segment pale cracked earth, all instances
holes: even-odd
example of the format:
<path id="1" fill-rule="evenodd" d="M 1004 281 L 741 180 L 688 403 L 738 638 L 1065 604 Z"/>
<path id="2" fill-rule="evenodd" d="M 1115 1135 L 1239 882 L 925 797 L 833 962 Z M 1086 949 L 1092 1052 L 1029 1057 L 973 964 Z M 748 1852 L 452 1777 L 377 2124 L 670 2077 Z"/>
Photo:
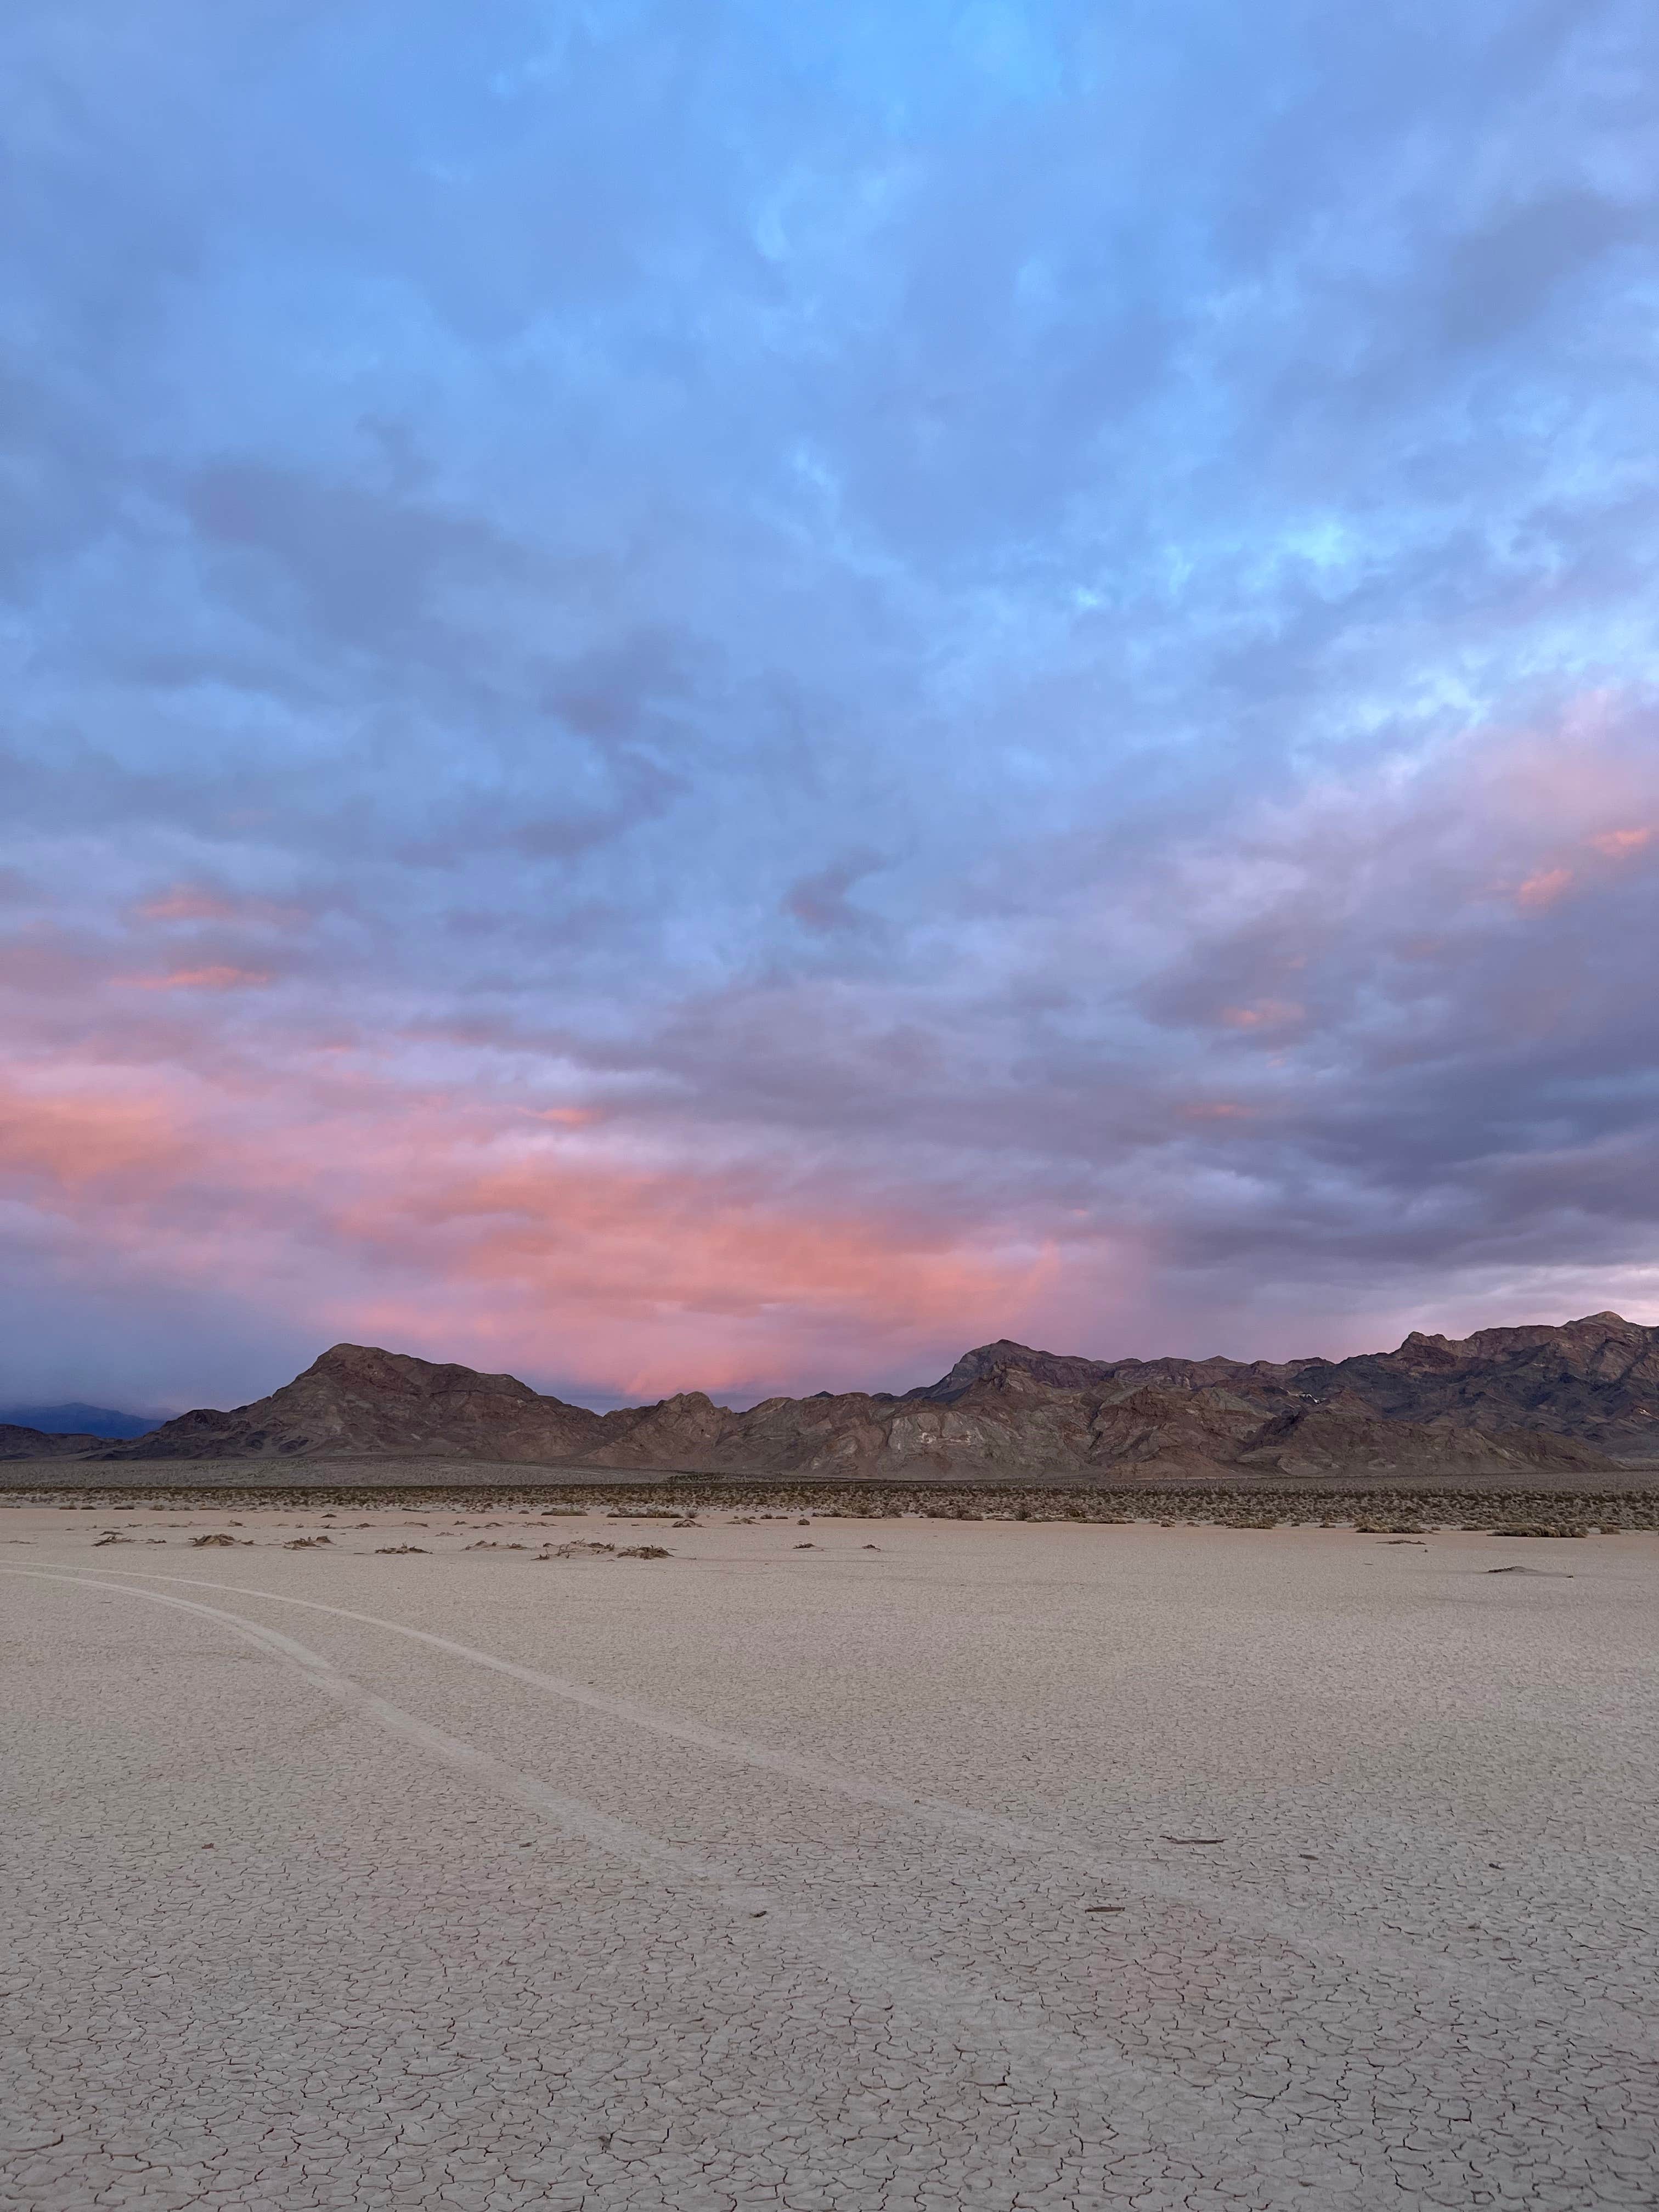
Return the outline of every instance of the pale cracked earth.
<path id="1" fill-rule="evenodd" d="M 1653 1820 L 1659 1771 L 1659 1539 L 1389 1540 L 1352 1532 L 773 1520 L 688 1529 L 473 1511 L 310 1513 L 2 1510 L 8 1952 L 0 2204 L 292 2212 L 309 2207 L 659 2208 L 684 2212 L 1061 2212 L 1062 2208 L 1579 2207 L 1657 2203 Z M 673 1559 L 538 1558 L 543 1538 L 666 1545 Z M 283 1548 L 326 1526 L 329 1547 Z"/>

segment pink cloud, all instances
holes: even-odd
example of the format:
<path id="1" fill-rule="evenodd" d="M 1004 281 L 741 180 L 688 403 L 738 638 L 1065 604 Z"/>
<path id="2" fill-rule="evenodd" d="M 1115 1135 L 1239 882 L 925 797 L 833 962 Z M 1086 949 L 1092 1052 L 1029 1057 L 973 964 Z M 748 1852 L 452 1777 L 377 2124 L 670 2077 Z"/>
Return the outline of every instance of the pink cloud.
<path id="1" fill-rule="evenodd" d="M 237 917 L 237 903 L 225 896 L 201 887 L 179 884 L 139 904 L 135 911 L 141 918 L 152 921 L 229 921 Z"/>
<path id="2" fill-rule="evenodd" d="M 1612 830 L 1593 836 L 1588 841 L 1595 849 L 1611 859 L 1622 860 L 1644 849 L 1652 842 L 1656 834 L 1653 827 L 1643 826 Z"/>
<path id="3" fill-rule="evenodd" d="M 471 1176 L 453 1159 L 432 1160 L 416 1188 L 402 1176 L 364 1190 L 334 1224 L 351 1245 L 428 1277 L 438 1270 L 468 1304 L 479 1291 L 496 1316 L 512 1316 L 515 1340 L 557 1346 L 625 1394 L 743 1383 L 763 1366 L 798 1366 L 810 1348 L 848 1336 L 900 1343 L 1001 1333 L 1042 1282 L 1042 1255 L 994 1251 L 965 1243 L 954 1225 L 844 1206 L 823 1211 L 757 1176 L 673 1169 L 641 1170 L 597 1156 L 566 1163 L 546 1156 Z"/>
<path id="4" fill-rule="evenodd" d="M 1278 1029 L 1291 1026 L 1304 1018 L 1305 1008 L 1299 1003 L 1273 999 L 1266 999 L 1247 1005 L 1225 1006 L 1221 1010 L 1220 1018 L 1224 1026 L 1239 1030 Z"/>
<path id="5" fill-rule="evenodd" d="M 589 1379 L 593 1389 L 632 1397 L 698 1385 L 753 1395 L 760 1389 L 811 1386 L 830 1370 L 863 1380 L 899 1359 L 920 1364 L 1023 1325 L 1054 1286 L 1057 1259 L 1038 1243 L 1000 1244 L 979 1225 L 895 1206 L 876 1208 L 816 1200 L 784 1165 L 714 1170 L 632 1160 L 578 1132 L 526 1140 L 521 1114 L 469 1095 L 414 1094 L 362 1073 L 325 1073 L 320 1061 L 259 1088 L 246 1075 L 151 1077 L 143 1096 L 110 1096 L 113 1070 L 84 1070 L 76 1080 L 106 1086 L 102 1097 L 33 1078 L 0 1085 L 0 1185 L 66 1225 L 62 1246 L 106 1268 L 116 1255 L 152 1280 L 210 1285 L 329 1335 L 386 1340 L 435 1355 Z"/>
<path id="6" fill-rule="evenodd" d="M 1574 874 L 1571 869 L 1559 866 L 1537 872 L 1520 884 L 1515 893 L 1516 903 L 1527 912 L 1546 911 L 1559 902 L 1574 883 Z"/>
<path id="7" fill-rule="evenodd" d="M 40 1186 L 74 1198 L 94 1186 L 116 1185 L 131 1190 L 160 1189 L 189 1169 L 191 1158 L 175 1121 L 160 1099 L 82 1095 L 6 1085 L 0 1088 L 0 1181 Z"/>
<path id="8" fill-rule="evenodd" d="M 221 991 L 264 987 L 272 980 L 269 971 L 249 969 L 226 963 L 216 963 L 194 969 L 175 970 L 164 976 L 124 979 L 122 988 L 151 991 L 194 990 Z"/>
<path id="9" fill-rule="evenodd" d="M 138 903 L 133 911 L 139 919 L 149 921 L 179 922 L 235 922 L 273 927 L 295 927 L 312 919 L 306 906 L 222 890 L 210 885 L 179 883 Z"/>

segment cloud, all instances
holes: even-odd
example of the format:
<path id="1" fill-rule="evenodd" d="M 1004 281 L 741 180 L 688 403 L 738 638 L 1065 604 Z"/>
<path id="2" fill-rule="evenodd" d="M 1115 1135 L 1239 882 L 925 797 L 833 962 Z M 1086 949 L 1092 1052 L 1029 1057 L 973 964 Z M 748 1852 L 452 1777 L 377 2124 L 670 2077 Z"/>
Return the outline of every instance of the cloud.
<path id="1" fill-rule="evenodd" d="M 151 991 L 195 990 L 222 991 L 263 988 L 272 981 L 269 973 L 221 963 L 199 968 L 173 970 L 166 975 L 123 979 L 127 988 Z"/>
<path id="2" fill-rule="evenodd" d="M 1615 860 L 1626 860 L 1647 849 L 1653 842 L 1656 831 L 1650 825 L 1612 830 L 1591 836 L 1588 842 L 1599 853 Z"/>
<path id="3" fill-rule="evenodd" d="M 1574 881 L 1574 872 L 1567 867 L 1558 866 L 1538 871 L 1528 878 L 1518 887 L 1515 894 L 1516 904 L 1524 910 L 1533 912 L 1546 910 L 1558 902 L 1571 889 Z"/>
<path id="4" fill-rule="evenodd" d="M 1267 998 L 1248 1006 L 1230 1006 L 1222 1007 L 1219 1018 L 1224 1025 L 1233 1030 L 1278 1031 L 1294 1027 L 1303 1022 L 1307 1010 L 1297 1002 Z"/>
<path id="5" fill-rule="evenodd" d="M 143 902 L 136 910 L 141 919 L 156 921 L 223 921 L 235 918 L 240 902 L 203 888 L 180 884 Z"/>
<path id="6" fill-rule="evenodd" d="M 1441 315 L 1447 336 L 1458 344 L 1488 343 L 1508 336 L 1546 307 L 1559 286 L 1591 273 L 1597 258 L 1635 229 L 1631 213 L 1610 198 L 1583 190 L 1562 191 L 1502 213 L 1457 242 L 1447 273 Z"/>
<path id="7" fill-rule="evenodd" d="M 171 923 L 225 923 L 283 932 L 304 929 L 318 918 L 303 902 L 276 900 L 210 885 L 180 882 L 140 899 L 132 910 L 137 921 Z"/>
<path id="8" fill-rule="evenodd" d="M 872 927 L 873 917 L 850 905 L 848 891 L 882 865 L 878 856 L 863 853 L 833 863 L 811 875 L 801 878 L 789 888 L 782 902 L 782 911 L 815 934 L 827 935 L 867 931 Z"/>
<path id="9" fill-rule="evenodd" d="M 161 39 L 116 34 L 76 1 L 7 19 L 21 213 L 0 250 L 29 347 L 6 395 L 0 1072 L 65 1120 L 61 1173 L 32 1118 L 7 1157 L 41 1313 L 13 1317 L 18 1381 L 96 1399 L 154 1291 L 215 1390 L 266 1388 L 312 1329 L 511 1358 L 580 1393 L 727 1376 L 732 1389 L 928 1374 L 974 1336 L 1031 1330 L 1079 1349 L 1349 1349 L 1402 1319 L 1449 1324 L 1517 1304 L 1639 1305 L 1651 1208 L 1659 675 L 1649 607 L 1659 539 L 1650 345 L 1659 165 L 1632 85 L 1659 58 L 1653 11 L 1625 0 L 1485 11 L 1237 9 L 752 8 L 465 11 L 282 9 L 246 22 L 172 0 Z M 144 1398 L 205 1395 L 182 1364 Z"/>
<path id="10" fill-rule="evenodd" d="M 101 1200 L 113 1192 L 150 1188 L 152 1177 L 180 1170 L 187 1158 L 185 1139 L 154 1098 L 125 1098 L 19 1086 L 0 1092 L 0 1164 L 7 1176 L 26 1188 L 44 1188 L 52 1199 L 74 1202 L 92 1193 Z"/>
<path id="11" fill-rule="evenodd" d="M 168 1292 L 226 1275 L 220 1295 L 236 1306 L 240 1281 L 256 1274 L 285 1335 L 311 1313 L 336 1328 L 396 1314 L 404 1342 L 430 1351 L 507 1346 L 530 1370 L 613 1397 L 714 1383 L 757 1395 L 811 1360 L 852 1382 L 874 1336 L 883 1340 L 882 1374 L 910 1358 L 937 1362 L 957 1337 L 1028 1309 L 1048 1274 L 1043 1254 L 1007 1240 L 994 1249 L 917 1208 L 827 1206 L 791 1184 L 781 1164 L 699 1171 L 578 1139 L 592 1117 L 556 1110 L 535 1116 L 557 1133 L 538 1139 L 476 1102 L 462 1104 L 317 1069 L 284 1094 L 160 1079 L 125 1100 L 75 1095 L 38 1074 L 0 1090 L 0 1188 L 92 1249 L 145 1267 Z M 289 1305 L 319 1265 L 332 1279 L 325 1293 Z"/>

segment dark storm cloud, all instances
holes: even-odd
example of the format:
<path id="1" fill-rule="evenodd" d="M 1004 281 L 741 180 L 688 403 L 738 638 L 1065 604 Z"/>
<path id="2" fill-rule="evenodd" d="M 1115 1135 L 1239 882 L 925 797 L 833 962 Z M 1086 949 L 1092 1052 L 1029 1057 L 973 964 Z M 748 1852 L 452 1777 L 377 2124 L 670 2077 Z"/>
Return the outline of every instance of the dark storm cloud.
<path id="1" fill-rule="evenodd" d="M 794 9 L 510 5 L 489 10 L 169 7 L 139 27 L 58 0 L 8 16 L 15 220 L 0 246 L 15 344 L 4 398 L 5 931 L 9 1219 L 57 1287 L 18 1328 L 17 1395 L 108 1395 L 122 1380 L 107 1282 L 163 1280 L 220 1395 L 273 1382 L 248 1345 L 380 1331 L 453 1353 L 495 1345 L 561 1381 L 799 1384 L 955 1355 L 958 1334 L 1040 1332 L 1081 1348 L 1340 1349 L 1394 1325 L 1659 1300 L 1649 1265 L 1657 1036 L 1647 969 L 1659 878 L 1654 559 L 1655 18 L 1633 3 L 1101 10 L 1000 0 Z M 228 1310 L 216 1221 L 235 1223 L 247 1256 Z M 52 1364 L 80 1296 L 93 1365 Z M 185 1358 L 140 1397 L 202 1396 Z"/>

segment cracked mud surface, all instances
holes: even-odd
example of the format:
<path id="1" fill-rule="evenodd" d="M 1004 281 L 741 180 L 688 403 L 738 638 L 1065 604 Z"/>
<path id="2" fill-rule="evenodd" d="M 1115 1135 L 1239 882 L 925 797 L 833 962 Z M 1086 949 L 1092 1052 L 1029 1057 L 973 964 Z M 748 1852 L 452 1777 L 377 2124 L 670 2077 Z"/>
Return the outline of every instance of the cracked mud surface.
<path id="1" fill-rule="evenodd" d="M 1514 1543 L 1438 1534 L 1407 1548 L 1350 1532 L 919 1523 L 815 1522 L 806 1552 L 794 1517 L 676 1528 L 668 1559 L 629 1559 L 625 1523 L 523 1514 L 125 1511 L 0 1513 L 8 1944 L 0 2206 L 22 2208 L 654 2207 L 943 2212 L 962 2209 L 1659 2204 L 1650 1829 L 1659 1765 L 1659 1542 L 1645 1534 L 1528 1544 L 1529 1576 L 1496 1575 Z"/>

